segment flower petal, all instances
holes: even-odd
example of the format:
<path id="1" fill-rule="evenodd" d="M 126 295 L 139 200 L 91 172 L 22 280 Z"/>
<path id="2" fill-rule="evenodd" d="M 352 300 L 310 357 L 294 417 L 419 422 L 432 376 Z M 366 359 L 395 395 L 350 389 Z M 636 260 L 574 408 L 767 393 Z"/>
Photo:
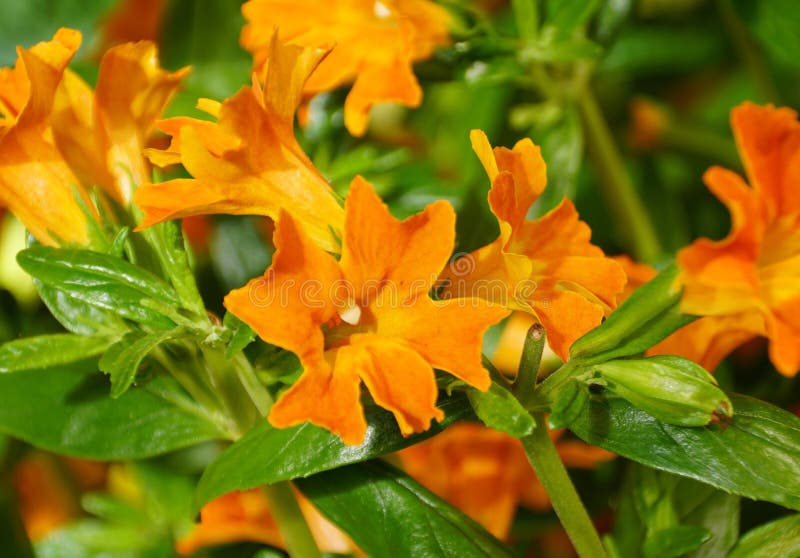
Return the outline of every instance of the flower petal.
<path id="1" fill-rule="evenodd" d="M 382 289 L 391 289 L 395 301 L 400 304 L 409 298 L 427 294 L 449 257 L 454 243 L 455 229 L 455 213 L 450 203 L 439 201 L 428 205 L 425 210 L 402 221 L 394 218 L 370 185 L 358 175 L 352 182 L 346 203 L 345 229 L 341 261 L 343 271 L 362 304 L 369 304 L 371 297 Z"/>

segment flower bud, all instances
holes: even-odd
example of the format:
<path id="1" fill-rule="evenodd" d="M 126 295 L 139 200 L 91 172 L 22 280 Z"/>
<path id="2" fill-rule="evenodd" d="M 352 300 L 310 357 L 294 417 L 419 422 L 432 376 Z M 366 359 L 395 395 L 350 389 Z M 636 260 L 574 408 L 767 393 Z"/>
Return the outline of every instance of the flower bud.
<path id="1" fill-rule="evenodd" d="M 609 361 L 592 368 L 609 391 L 623 398 L 663 422 L 684 426 L 700 426 L 732 416 L 733 412 L 731 402 L 712 376 L 700 366 L 693 362 L 677 356 L 658 356 L 642 359 L 623 359 Z"/>

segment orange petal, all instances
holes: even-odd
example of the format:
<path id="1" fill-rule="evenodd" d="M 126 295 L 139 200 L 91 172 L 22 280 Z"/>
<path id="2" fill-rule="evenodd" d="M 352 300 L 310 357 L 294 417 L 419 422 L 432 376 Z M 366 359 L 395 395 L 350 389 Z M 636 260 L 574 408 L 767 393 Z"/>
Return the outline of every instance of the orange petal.
<path id="1" fill-rule="evenodd" d="M 724 316 L 711 316 L 703 317 L 683 327 L 647 351 L 647 355 L 678 355 L 698 363 L 712 374 L 723 359 L 738 347 L 754 337 L 766 334 L 763 316 L 758 312 L 747 312 L 747 313 Z"/>
<path id="2" fill-rule="evenodd" d="M 359 374 L 377 404 L 393 413 L 404 436 L 427 430 L 432 419 L 439 421 L 444 418 L 444 413 L 436 407 L 438 392 L 433 367 L 413 349 L 398 342 L 371 334 L 361 334 L 351 337 L 352 345 L 338 350 L 353 352 L 353 370 Z M 344 361 L 342 367 L 352 364 Z M 337 356 L 337 366 L 341 362 Z M 355 357 L 356 352 L 362 353 Z"/>
<path id="3" fill-rule="evenodd" d="M 800 195 L 796 189 L 797 180 L 800 176 L 800 123 L 794 110 L 785 107 L 775 108 L 770 105 L 762 107 L 747 102 L 733 109 L 731 119 L 734 134 L 750 180 L 756 190 L 766 197 L 774 215 L 782 215 L 800 210 Z"/>
<path id="4" fill-rule="evenodd" d="M 564 361 L 568 360 L 569 349 L 574 341 L 601 323 L 604 314 L 602 307 L 589 301 L 579 294 L 568 291 L 551 291 L 537 296 L 535 311 L 546 331 L 548 343 L 555 353 Z"/>
<path id="5" fill-rule="evenodd" d="M 255 214 L 277 218 L 280 209 L 288 210 L 299 224 L 319 245 L 332 252 L 340 251 L 335 235 L 340 234 L 344 214 L 329 185 L 302 151 L 293 135 L 292 112 L 296 107 L 297 95 L 307 74 L 318 60 L 321 53 L 282 45 L 272 41 L 273 54 L 268 72 L 266 89 L 262 92 L 259 87 L 244 87 L 219 108 L 218 133 L 207 134 L 209 124 L 188 123 L 180 128 L 179 141 L 173 143 L 169 150 L 180 150 L 181 162 L 194 179 L 187 181 L 169 181 L 159 185 L 147 185 L 137 190 L 135 199 L 146 215 L 143 226 L 183 216 L 214 213 Z M 193 182 L 202 193 L 201 199 L 193 198 L 190 186 Z M 177 189 L 174 195 L 164 195 L 173 185 Z M 164 156 L 163 162 L 174 162 L 174 156 Z"/>
<path id="6" fill-rule="evenodd" d="M 327 429 L 341 437 L 346 445 L 357 445 L 363 442 L 367 427 L 360 399 L 360 372 L 371 365 L 369 358 L 361 349 L 345 346 L 334 351 L 333 372 L 328 364 L 312 367 L 304 363 L 305 370 L 297 382 L 284 392 L 272 408 L 269 417 L 270 423 L 279 428 L 283 428 L 303 423 L 307 421 Z"/>
<path id="7" fill-rule="evenodd" d="M 6 96 L 5 105 L 15 105 L 12 112 L 0 122 L 0 204 L 9 208 L 38 240 L 49 245 L 57 245 L 60 241 L 84 244 L 88 238 L 86 218 L 75 199 L 75 194 L 86 196 L 77 180 L 51 141 L 47 121 L 52 111 L 56 91 L 67 65 L 80 45 L 80 32 L 61 28 L 51 41 L 37 44 L 29 50 L 18 49 L 19 59 L 13 73 L 5 76 L 16 84 L 12 99 Z M 23 105 L 19 105 L 22 92 L 26 95 Z"/>
<path id="8" fill-rule="evenodd" d="M 320 326 L 331 318 L 336 311 L 330 304 L 327 297 L 331 284 L 341 277 L 337 262 L 302 233 L 292 218 L 283 212 L 275 228 L 274 242 L 277 248 L 271 266 L 266 271 L 263 277 L 251 280 L 245 287 L 231 291 L 225 298 L 224 303 L 226 308 L 256 331 L 266 342 L 277 345 L 295 353 L 303 361 L 318 362 L 324 350 L 324 341 Z"/>
<path id="9" fill-rule="evenodd" d="M 352 135 L 361 136 L 366 132 L 370 110 L 374 104 L 388 102 L 398 102 L 410 107 L 417 107 L 421 103 L 422 91 L 413 72 L 409 60 L 394 59 L 390 66 L 371 65 L 359 74 L 345 101 L 345 126 Z"/>
<path id="10" fill-rule="evenodd" d="M 775 310 L 773 315 L 768 317 L 766 323 L 769 340 L 769 353 L 771 361 L 780 373 L 788 377 L 794 377 L 800 369 L 800 296 L 790 301 L 784 301 L 780 308 Z"/>
<path id="11" fill-rule="evenodd" d="M 435 368 L 446 371 L 483 391 L 487 390 L 490 384 L 489 374 L 483 367 L 481 360 L 482 337 L 490 325 L 496 323 L 509 314 L 508 310 L 476 298 L 433 301 L 425 297 L 421 297 L 412 304 L 373 309 L 378 319 L 378 335 L 402 340 L 424 357 L 427 362 Z"/>
<path id="12" fill-rule="evenodd" d="M 454 243 L 455 229 L 455 213 L 449 202 L 439 201 L 428 205 L 422 212 L 401 221 L 393 217 L 387 207 L 375 193 L 371 185 L 358 175 L 352 182 L 346 203 L 345 229 L 341 261 L 342 269 L 362 304 L 369 304 L 373 294 L 384 288 L 390 289 L 396 303 L 402 303 L 409 298 L 427 294 L 449 257 Z"/>

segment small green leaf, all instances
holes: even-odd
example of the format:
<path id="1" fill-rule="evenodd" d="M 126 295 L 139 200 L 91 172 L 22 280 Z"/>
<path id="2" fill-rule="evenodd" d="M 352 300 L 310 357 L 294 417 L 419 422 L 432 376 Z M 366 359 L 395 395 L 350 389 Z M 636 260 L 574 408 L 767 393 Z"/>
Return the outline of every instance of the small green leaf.
<path id="1" fill-rule="evenodd" d="M 304 477 L 323 471 L 389 454 L 424 440 L 440 432 L 454 422 L 471 415 L 471 409 L 465 397 L 455 396 L 440 402 L 439 407 L 447 416 L 441 424 L 434 424 L 429 431 L 407 437 L 403 437 L 392 414 L 377 407 L 370 407 L 365 410 L 368 426 L 364 442 L 358 446 L 346 446 L 337 435 L 309 423 L 284 429 L 276 429 L 265 420 L 228 448 L 213 462 L 207 467 L 198 485 L 195 497 L 198 507 L 219 496 L 235 490 L 245 490 L 267 484 Z"/>
<path id="2" fill-rule="evenodd" d="M 35 374 L 25 373 L 0 374 L 0 430 L 35 446 L 64 455 L 102 460 L 136 459 L 157 455 L 212 439 L 226 438 L 188 398 L 154 394 L 169 394 L 175 392 L 174 380 L 165 376 L 157 376 L 141 389 L 132 390 L 115 400 L 109 397 L 107 380 L 86 362 L 39 371 Z"/>
<path id="3" fill-rule="evenodd" d="M 566 382 L 558 391 L 555 395 L 548 421 L 551 429 L 563 428 L 576 420 L 585 407 L 589 397 L 588 386 L 574 378 Z"/>
<path id="4" fill-rule="evenodd" d="M 297 486 L 314 504 L 320 511 L 344 531 L 368 556 L 411 556 L 463 558 L 467 557 L 498 558 L 515 556 L 512 549 L 494 537 L 466 515 L 442 500 L 401 472 L 382 462 L 370 462 L 340 468 L 297 481 Z"/>
<path id="5" fill-rule="evenodd" d="M 230 339 L 225 349 L 225 357 L 229 359 L 242 350 L 255 340 L 256 336 L 256 332 L 245 323 L 228 311 L 223 318 L 223 323 L 226 328 L 232 332 Z"/>
<path id="6" fill-rule="evenodd" d="M 173 330 L 152 334 L 145 334 L 141 332 L 131 332 L 125 335 L 120 341 L 109 347 L 99 362 L 99 367 L 101 371 L 109 375 L 111 380 L 111 397 L 116 399 L 126 392 L 133 383 L 142 360 L 158 345 L 168 340 L 179 336 L 184 333 L 180 327 Z"/>
<path id="7" fill-rule="evenodd" d="M 161 329 L 171 329 L 174 325 L 171 320 L 142 304 L 143 300 L 151 299 L 169 305 L 176 306 L 180 303 L 173 289 L 157 277 L 126 261 L 107 254 L 75 249 L 58 249 L 42 246 L 36 246 L 19 252 L 17 259 L 21 267 L 36 279 L 66 294 L 93 306 L 115 312 L 125 318 Z"/>
<path id="8" fill-rule="evenodd" d="M 113 312 L 87 303 L 64 292 L 45 284 L 38 280 L 33 280 L 42 300 L 51 313 L 62 326 L 69 331 L 83 336 L 110 335 L 117 337 L 129 329 L 120 317 Z"/>
<path id="9" fill-rule="evenodd" d="M 788 412 L 758 400 L 740 395 L 730 395 L 736 412 L 727 426 L 682 427 L 661 422 L 623 399 L 591 400 L 577 420 L 568 427 L 583 440 L 648 466 L 691 478 L 729 492 L 754 499 L 770 501 L 793 509 L 800 509 L 800 478 L 797 474 L 797 464 L 800 460 L 800 418 Z"/>
<path id="10" fill-rule="evenodd" d="M 92 336 L 94 337 L 65 333 L 45 335 L 15 340 L 0 346 L 0 373 L 5 373 L 46 368 L 58 365 L 71 363 L 101 354 L 113 341 L 110 337 Z"/>
<path id="11" fill-rule="evenodd" d="M 753 529 L 745 534 L 741 538 L 727 558 L 800 558 L 800 514 L 794 514 L 770 522 Z"/>
<path id="12" fill-rule="evenodd" d="M 676 281 L 679 268 L 673 264 L 647 283 L 637 289 L 600 325 L 576 341 L 570 349 L 570 358 L 585 363 L 598 363 L 613 359 L 640 354 L 695 318 L 681 314 L 678 307 L 682 290 Z"/>
<path id="13" fill-rule="evenodd" d="M 570 36 L 579 27 L 587 22 L 601 5 L 600 0 L 587 0 L 579 2 L 573 2 L 558 0 L 548 0 L 546 5 L 547 11 L 547 15 L 546 24 L 556 31 L 559 36 Z"/>
<path id="14" fill-rule="evenodd" d="M 536 426 L 534 418 L 507 389 L 494 382 L 486 393 L 473 388 L 467 389 L 467 396 L 478 418 L 487 426 L 516 437 L 523 437 L 531 434 Z"/>
<path id="15" fill-rule="evenodd" d="M 648 537 L 643 547 L 644 558 L 676 558 L 695 550 L 711 538 L 709 531 L 701 527 L 680 525 L 661 530 Z"/>
<path id="16" fill-rule="evenodd" d="M 513 9 L 518 35 L 521 39 L 534 39 L 538 33 L 539 21 L 538 4 L 537 0 L 512 0 L 511 4 Z"/>

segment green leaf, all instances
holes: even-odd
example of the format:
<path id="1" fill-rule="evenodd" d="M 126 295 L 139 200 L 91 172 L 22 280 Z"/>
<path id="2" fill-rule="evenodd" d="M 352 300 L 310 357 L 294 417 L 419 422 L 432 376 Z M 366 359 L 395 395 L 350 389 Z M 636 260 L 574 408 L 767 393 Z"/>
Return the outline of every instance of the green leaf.
<path id="1" fill-rule="evenodd" d="M 800 27 L 800 13 L 797 9 L 797 3 L 793 0 L 762 0 L 758 2 L 753 2 L 741 0 L 734 0 L 734 4 L 744 24 L 748 25 L 753 33 L 766 50 L 774 59 L 782 64 L 796 69 L 800 68 L 798 57 L 800 50 L 800 37 L 797 32 Z"/>
<path id="2" fill-rule="evenodd" d="M 67 330 L 84 336 L 103 335 L 110 335 L 119 336 L 129 328 L 121 318 L 112 312 L 87 303 L 39 281 L 33 280 L 42 300 L 56 320 Z"/>
<path id="3" fill-rule="evenodd" d="M 529 412 L 525 409 L 509 390 L 492 381 L 490 388 L 486 393 L 473 388 L 467 389 L 467 396 L 478 418 L 487 426 L 516 437 L 522 437 L 531 434 L 536 426 L 536 422 Z"/>
<path id="4" fill-rule="evenodd" d="M 676 526 L 659 531 L 648 538 L 643 547 L 644 558 L 676 558 L 696 549 L 711 538 L 711 534 L 705 528 L 694 526 Z"/>
<path id="5" fill-rule="evenodd" d="M 538 33 L 539 21 L 538 4 L 537 0 L 512 0 L 511 4 L 513 9 L 518 35 L 521 39 L 534 39 Z"/>
<path id="6" fill-rule="evenodd" d="M 179 302 L 177 295 L 171 287 L 152 274 L 126 261 L 107 254 L 75 249 L 58 249 L 42 246 L 35 246 L 19 253 L 17 257 L 20 266 L 31 275 L 46 284 L 90 305 L 115 312 L 128 319 L 160 329 L 170 329 L 174 326 L 173 322 L 162 314 L 143 305 L 143 301 L 152 300 L 171 306 L 177 306 Z"/>
<path id="7" fill-rule="evenodd" d="M 684 325 L 697 318 L 681 314 L 678 307 L 682 290 L 677 282 L 678 266 L 673 264 L 647 283 L 638 288 L 600 325 L 577 340 L 570 349 L 570 358 L 587 364 L 603 362 L 612 359 L 640 354 Z"/>
<path id="8" fill-rule="evenodd" d="M 37 373 L 13 373 L 0 375 L 0 430 L 35 446 L 64 455 L 102 460 L 135 459 L 157 455 L 212 439 L 225 437 L 187 398 L 182 401 L 173 396 L 169 401 L 153 393 L 167 393 L 174 388 L 169 377 L 157 376 L 141 389 L 132 390 L 116 400 L 109 398 L 107 380 L 92 366 L 82 363 L 51 368 Z M 170 401 L 177 401 L 181 406 L 173 405 Z"/>
<path id="9" fill-rule="evenodd" d="M 401 472 L 382 462 L 370 462 L 340 468 L 297 481 L 297 486 L 323 514 L 340 527 L 368 556 L 412 556 L 465 558 L 470 557 L 497 558 L 515 556 L 511 548 L 495 538 L 474 521 L 430 492 Z"/>
<path id="10" fill-rule="evenodd" d="M 661 422 L 622 399 L 590 400 L 578 419 L 568 426 L 574 433 L 586 441 L 648 466 L 692 478 L 720 489 L 753 499 L 770 501 L 794 509 L 800 509 L 800 478 L 797 474 L 797 464 L 800 460 L 800 418 L 788 412 L 753 398 L 735 394 L 730 397 L 736 411 L 728 426 L 681 427 Z"/>
<path id="11" fill-rule="evenodd" d="M 66 333 L 45 335 L 15 340 L 0 346 L 0 373 L 7 373 L 25 370 L 33 370 L 71 363 L 101 354 L 114 340 L 107 337 L 96 336 L 92 337 Z"/>
<path id="12" fill-rule="evenodd" d="M 765 524 L 753 529 L 742 536 L 727 558 L 796 558 L 800 557 L 800 514 L 794 514 Z"/>
<path id="13" fill-rule="evenodd" d="M 435 435 L 454 422 L 469 415 L 471 410 L 468 401 L 462 396 L 455 396 L 440 402 L 439 407 L 447 416 L 441 424 L 434 424 L 429 431 L 407 437 L 403 437 L 392 414 L 377 407 L 370 407 L 365 410 L 368 426 L 364 442 L 358 446 L 346 446 L 337 435 L 309 423 L 285 429 L 276 429 L 265 420 L 251 430 L 241 439 L 229 447 L 213 462 L 208 466 L 198 484 L 195 497 L 197 506 L 201 506 L 219 496 L 235 490 L 245 490 L 263 485 L 306 476 L 345 465 L 364 461 L 400 450 Z"/>
<path id="14" fill-rule="evenodd" d="M 600 6 L 601 2 L 598 0 L 587 0 L 578 2 L 574 2 L 559 0 L 548 0 L 546 5 L 547 9 L 547 15 L 546 24 L 554 29 L 558 35 L 563 37 L 570 36 L 577 28 L 586 23 Z"/>
<path id="15" fill-rule="evenodd" d="M 223 321 L 224 326 L 232 332 L 231 337 L 225 349 L 225 357 L 229 359 L 242 350 L 255 340 L 256 336 L 256 332 L 245 323 L 239 319 L 232 313 L 226 312 Z"/>
<path id="16" fill-rule="evenodd" d="M 111 397 L 114 399 L 118 398 L 128 390 L 133 383 L 142 360 L 156 347 L 167 340 L 176 338 L 184 333 L 182 327 L 177 329 L 151 334 L 145 334 L 141 332 L 128 332 L 121 340 L 109 347 L 99 362 L 99 369 L 110 376 L 111 384 Z"/>
<path id="17" fill-rule="evenodd" d="M 149 240 L 157 255 L 163 271 L 163 276 L 167 278 L 170 282 L 181 301 L 183 307 L 193 312 L 199 316 L 205 316 L 205 307 L 198 289 L 194 274 L 190 266 L 183 236 L 179 225 L 175 222 L 169 221 L 148 228 L 141 233 Z"/>

